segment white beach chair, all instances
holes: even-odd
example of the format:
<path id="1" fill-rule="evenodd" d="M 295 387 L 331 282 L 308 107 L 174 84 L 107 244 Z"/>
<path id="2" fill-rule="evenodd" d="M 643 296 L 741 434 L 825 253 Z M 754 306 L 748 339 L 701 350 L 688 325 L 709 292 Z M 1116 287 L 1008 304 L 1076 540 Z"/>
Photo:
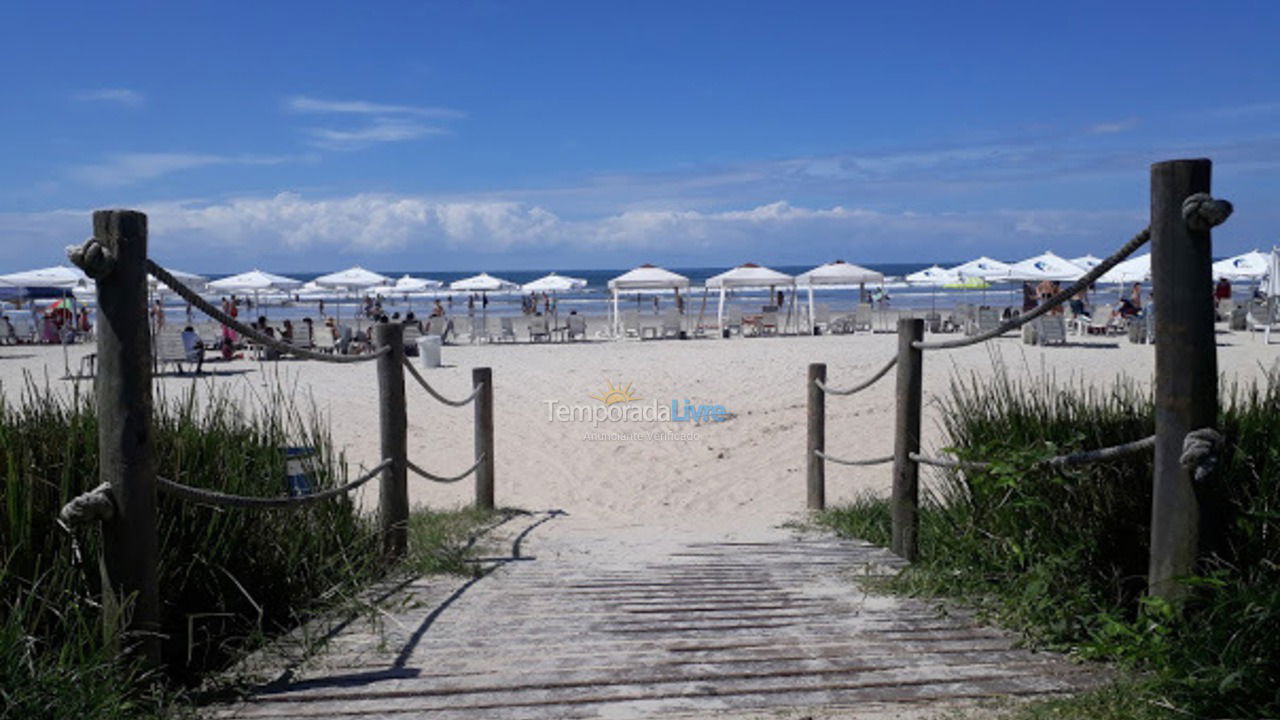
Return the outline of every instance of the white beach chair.
<path id="1" fill-rule="evenodd" d="M 324 324 L 315 334 L 313 338 L 313 345 L 316 350 L 327 353 L 334 353 L 336 350 L 336 341 L 330 327 Z"/>
<path id="2" fill-rule="evenodd" d="M 585 340 L 587 338 L 586 331 L 586 318 L 580 315 L 572 314 L 567 317 L 566 324 L 566 339 L 571 342 L 577 339 Z"/>
<path id="3" fill-rule="evenodd" d="M 469 340 L 472 344 L 479 342 L 486 342 L 490 340 L 487 325 L 487 316 L 483 314 L 481 315 L 474 315 L 470 317 Z"/>
<path id="4" fill-rule="evenodd" d="M 175 365 L 179 374 L 183 373 L 183 364 L 191 362 L 187 356 L 185 345 L 180 332 L 166 332 L 159 333 L 155 339 L 154 349 L 155 355 L 155 363 L 158 369 L 165 364 L 171 364 Z"/>
<path id="5" fill-rule="evenodd" d="M 546 341 L 550 341 L 551 336 L 546 316 L 535 316 L 529 321 L 528 326 L 529 337 L 531 342 Z"/>
<path id="6" fill-rule="evenodd" d="M 1066 327 L 1064 319 L 1061 315 L 1051 315 L 1037 317 L 1036 340 L 1037 344 L 1041 346 L 1066 344 Z"/>
<path id="7" fill-rule="evenodd" d="M 514 327 L 513 319 L 509 317 L 504 317 L 500 319 L 500 331 L 497 340 L 500 342 L 516 342 L 516 337 Z"/>
<path id="8" fill-rule="evenodd" d="M 1254 301 L 1250 303 L 1246 320 L 1247 327 L 1251 335 L 1255 332 L 1261 333 L 1265 344 L 1270 344 L 1270 335 L 1275 326 L 1275 319 L 1267 301 Z"/>
<path id="9" fill-rule="evenodd" d="M 679 338 L 683 330 L 681 316 L 673 312 L 665 315 L 662 320 L 661 336 L 664 338 Z"/>
<path id="10" fill-rule="evenodd" d="M 856 308 L 854 314 L 851 332 L 856 332 L 860 330 L 873 331 L 874 325 L 874 310 L 871 304 L 867 303 L 859 303 Z"/>

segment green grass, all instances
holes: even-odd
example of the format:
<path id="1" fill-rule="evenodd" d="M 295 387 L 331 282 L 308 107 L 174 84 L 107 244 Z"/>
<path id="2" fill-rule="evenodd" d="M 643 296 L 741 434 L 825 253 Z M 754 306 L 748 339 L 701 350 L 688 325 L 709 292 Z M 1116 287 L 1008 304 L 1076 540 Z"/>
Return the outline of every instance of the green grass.
<path id="1" fill-rule="evenodd" d="M 95 527 L 78 531 L 85 564 L 73 563 L 70 538 L 55 522 L 59 508 L 70 498 L 97 484 L 97 417 L 90 400 L 78 394 L 64 400 L 28 381 L 19 401 L 7 403 L 0 392 L 0 658 L 0 719 L 169 717 L 181 712 L 183 688 L 199 681 L 208 671 L 223 668 L 245 651 L 319 613 L 357 600 L 361 589 L 388 572 L 466 572 L 466 541 L 492 515 L 471 511 L 414 513 L 408 561 L 392 569 L 381 557 L 375 523 L 346 496 L 295 510 L 220 509 L 159 497 L 160 573 L 164 675 L 146 675 L 104 643 L 97 566 L 100 538 Z M 194 394 L 156 402 L 153 422 L 160 474 L 190 485 L 243 495 L 276 496 L 286 493 L 283 445 L 307 445 L 318 451 L 310 471 L 317 490 L 337 485 L 356 474 L 332 445 L 326 427 L 303 419 L 290 393 L 278 389 L 255 401 L 260 411 L 247 417 L 226 393 L 198 400 Z"/>
<path id="2" fill-rule="evenodd" d="M 1191 598 L 1181 612 L 1144 596 L 1150 516 L 1151 454 L 1075 469 L 1036 468 L 1036 461 L 1059 453 L 1111 445 L 1149 435 L 1154 427 L 1151 397 L 1122 382 L 1104 389 L 1062 386 L 1045 379 L 1026 385 L 998 375 L 955 383 L 942 408 L 942 424 L 954 452 L 961 457 L 996 461 L 991 471 L 939 473 L 922 505 L 919 561 L 887 584 L 893 590 L 920 595 L 961 597 L 1003 623 L 1021 630 L 1028 643 L 1073 651 L 1084 657 L 1114 661 L 1140 678 L 1125 692 L 1105 690 L 1053 705 L 1018 711 L 1046 713 L 1027 717 L 1121 717 L 1138 716 L 1254 717 L 1280 714 L 1280 573 L 1280 386 L 1273 377 L 1260 387 L 1226 389 L 1219 423 L 1231 444 L 1212 485 L 1223 516 L 1217 551 L 1190 580 Z M 890 527 L 887 500 L 868 497 L 824 514 L 821 521 L 842 533 L 887 545 Z"/>

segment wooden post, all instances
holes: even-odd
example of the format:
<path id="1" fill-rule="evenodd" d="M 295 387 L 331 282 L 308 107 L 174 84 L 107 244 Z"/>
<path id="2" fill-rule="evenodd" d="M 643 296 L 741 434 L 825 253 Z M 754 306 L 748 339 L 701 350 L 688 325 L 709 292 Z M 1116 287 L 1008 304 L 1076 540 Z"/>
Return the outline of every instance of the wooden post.
<path id="1" fill-rule="evenodd" d="M 158 591 L 158 565 L 159 545 L 156 521 L 156 465 L 151 427 L 152 398 L 151 337 L 148 315 L 146 261 L 148 249 L 147 215 L 131 210 L 106 210 L 93 213 L 93 237 L 115 256 L 114 268 L 96 282 L 98 303 L 96 400 L 99 420 L 99 482 L 110 484 L 116 510 L 114 517 L 103 524 L 105 569 L 104 602 L 122 609 L 126 619 L 125 645 L 135 647 L 148 665 L 157 667 L 162 659 Z"/>
<path id="2" fill-rule="evenodd" d="M 493 386 L 491 369 L 487 367 L 477 367 L 472 370 L 473 388 L 480 388 L 474 402 L 475 408 L 475 440 L 474 444 L 475 458 L 481 461 L 475 473 L 475 482 L 476 508 L 484 510 L 491 510 L 495 507 L 494 490 L 494 443 Z"/>
<path id="3" fill-rule="evenodd" d="M 922 413 L 922 351 L 913 347 L 912 343 L 923 339 L 924 320 L 916 318 L 900 318 L 898 323 L 897 398 L 892 496 L 892 551 L 908 561 L 913 561 L 917 558 L 919 518 L 918 464 L 909 457 L 919 451 Z"/>
<path id="4" fill-rule="evenodd" d="M 381 457 L 392 461 L 389 467 L 383 471 L 380 487 L 380 522 L 383 550 L 389 556 L 400 556 L 406 551 L 409 514 L 409 503 L 407 487 L 407 416 L 405 399 L 403 325 L 396 323 L 380 323 L 375 326 L 375 339 L 378 347 L 388 346 L 391 350 L 376 360 L 380 399 L 379 415 L 381 438 Z"/>
<path id="5" fill-rule="evenodd" d="M 1193 573 L 1201 541 L 1202 515 L 1190 474 L 1178 463 L 1188 431 L 1215 426 L 1217 410 L 1217 376 L 1211 265 L 1211 232 L 1188 229 L 1181 211 L 1184 200 L 1191 194 L 1210 191 L 1212 163 L 1206 159 L 1166 161 L 1151 166 L 1151 218 L 1152 274 L 1155 320 L 1155 448 L 1148 589 L 1151 595 L 1175 601 L 1184 596 L 1186 587 L 1176 580 Z"/>
<path id="6" fill-rule="evenodd" d="M 813 363 L 808 366 L 807 399 L 808 432 L 806 452 L 807 468 L 807 507 L 811 510 L 823 510 L 825 506 L 825 460 L 817 456 L 816 452 L 825 452 L 825 392 L 817 386 L 818 381 L 825 384 L 827 375 L 825 363 Z"/>

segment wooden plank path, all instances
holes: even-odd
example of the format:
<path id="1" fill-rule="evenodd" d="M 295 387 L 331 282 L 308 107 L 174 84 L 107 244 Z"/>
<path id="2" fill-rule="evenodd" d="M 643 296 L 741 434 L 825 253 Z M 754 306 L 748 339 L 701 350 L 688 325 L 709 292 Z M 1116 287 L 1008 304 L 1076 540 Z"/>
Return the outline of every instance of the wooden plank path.
<path id="1" fill-rule="evenodd" d="M 490 572 L 476 580 L 427 578 L 398 588 L 396 603 L 375 621 L 365 618 L 335 628 L 323 654 L 296 667 L 270 659 L 284 672 L 241 704 L 213 709 L 218 717 L 257 718 L 375 717 L 400 718 L 617 718 L 686 715 L 758 716 L 760 712 L 796 708 L 849 708 L 842 716 L 897 717 L 898 712 L 981 698 L 1067 692 L 1094 684 L 1097 673 L 1051 654 L 1015 649 L 1012 636 L 924 602 L 865 594 L 855 585 L 857 577 L 894 572 L 901 562 L 879 547 L 776 527 L 723 539 L 675 529 L 655 541 L 651 528 L 595 528 L 564 515 L 540 514 L 511 519 L 495 535 L 507 553 L 484 559 Z"/>

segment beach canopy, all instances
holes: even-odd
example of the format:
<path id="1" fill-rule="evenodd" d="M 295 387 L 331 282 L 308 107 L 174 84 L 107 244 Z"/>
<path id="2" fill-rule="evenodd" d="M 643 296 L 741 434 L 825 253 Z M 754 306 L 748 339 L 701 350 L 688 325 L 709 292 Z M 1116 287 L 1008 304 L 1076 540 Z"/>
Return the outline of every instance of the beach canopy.
<path id="1" fill-rule="evenodd" d="M 563 292 L 575 290 L 586 287 L 588 283 L 585 279 L 563 276 L 553 272 L 541 278 L 524 284 L 521 289 L 525 292 Z"/>
<path id="2" fill-rule="evenodd" d="M 939 287 L 951 283 L 959 282 L 959 275 L 947 269 L 935 265 L 930 267 L 907 275 L 903 278 L 908 284 Z"/>
<path id="3" fill-rule="evenodd" d="M 87 275 L 77 268 L 64 266 L 54 266 L 50 267 L 0 275 L 0 284 L 26 288 L 39 287 L 70 289 L 90 286 L 90 281 Z"/>
<path id="4" fill-rule="evenodd" d="M 650 264 L 644 264 L 610 280 L 608 284 L 609 289 L 614 291 L 639 290 L 688 288 L 689 278 Z"/>
<path id="5" fill-rule="evenodd" d="M 1092 255 L 1093 254 L 1085 254 L 1087 255 L 1069 259 L 1070 262 L 1083 268 L 1086 272 L 1091 270 L 1103 261 L 1102 259 Z"/>
<path id="6" fill-rule="evenodd" d="M 1258 280 L 1268 275 L 1271 256 L 1256 250 L 1222 260 L 1212 265 L 1212 274 L 1215 279 L 1224 277 L 1232 281 L 1249 281 Z"/>
<path id="7" fill-rule="evenodd" d="M 1017 262 L 1010 266 L 1009 278 L 1013 280 L 1030 281 L 1074 281 L 1085 274 L 1085 269 L 1051 252 L 1046 252 L 1040 255 Z"/>
<path id="8" fill-rule="evenodd" d="M 882 273 L 857 265 L 840 260 L 835 260 L 802 273 L 796 277 L 796 283 L 801 286 L 824 285 L 858 285 L 870 282 L 883 282 L 884 278 Z"/>
<path id="9" fill-rule="evenodd" d="M 392 284 L 392 278 L 356 266 L 348 269 L 317 277 L 314 281 L 320 287 L 360 289 Z"/>
<path id="10" fill-rule="evenodd" d="M 518 285 L 509 281 L 489 275 L 488 273 L 483 272 L 474 276 L 453 282 L 449 285 L 451 290 L 472 292 L 479 291 L 497 291 L 518 289 Z"/>
<path id="11" fill-rule="evenodd" d="M 949 269 L 957 275 L 966 278 L 981 278 L 986 280 L 1001 279 L 1008 279 L 1010 271 L 1010 265 L 988 257 L 984 256 Z"/>
<path id="12" fill-rule="evenodd" d="M 406 293 L 420 292 L 430 289 L 442 288 L 443 283 L 436 280 L 412 277 L 407 274 L 395 281 L 394 286 L 394 291 Z"/>
<path id="13" fill-rule="evenodd" d="M 1118 264 L 1101 276 L 1097 281 L 1103 283 L 1121 283 L 1144 282 L 1149 278 L 1151 271 L 1151 254 L 1147 253 L 1139 256 L 1132 257 Z"/>
<path id="14" fill-rule="evenodd" d="M 212 288 L 223 291 L 254 292 L 273 289 L 282 290 L 297 288 L 304 284 L 299 280 L 254 269 L 250 271 L 207 283 Z"/>
<path id="15" fill-rule="evenodd" d="M 720 288 L 722 291 L 727 288 L 762 288 L 793 284 L 795 278 L 791 276 L 754 263 L 747 263 L 708 278 L 703 285 L 709 288 Z"/>

